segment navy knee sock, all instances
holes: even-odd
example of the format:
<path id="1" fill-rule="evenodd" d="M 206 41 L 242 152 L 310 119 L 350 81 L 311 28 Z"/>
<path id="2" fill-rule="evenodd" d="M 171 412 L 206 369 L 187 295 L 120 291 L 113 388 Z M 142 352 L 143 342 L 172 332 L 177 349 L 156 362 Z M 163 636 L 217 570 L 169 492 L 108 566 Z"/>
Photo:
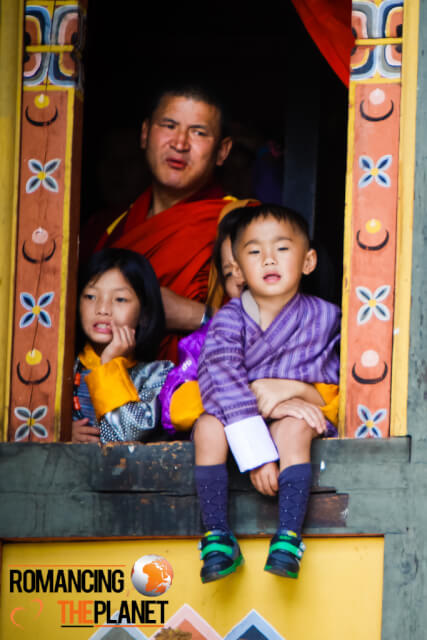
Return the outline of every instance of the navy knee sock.
<path id="1" fill-rule="evenodd" d="M 301 535 L 302 526 L 306 512 L 310 491 L 312 479 L 311 463 L 305 463 L 291 466 L 284 469 L 279 476 L 279 517 L 280 529 L 285 529 L 293 531 L 298 535 Z"/>
<path id="2" fill-rule="evenodd" d="M 203 525 L 206 531 L 218 529 L 229 531 L 227 514 L 228 500 L 228 472 L 225 464 L 220 464 L 216 465 L 202 466 L 195 465 L 195 477 L 197 493 L 198 494 Z"/>

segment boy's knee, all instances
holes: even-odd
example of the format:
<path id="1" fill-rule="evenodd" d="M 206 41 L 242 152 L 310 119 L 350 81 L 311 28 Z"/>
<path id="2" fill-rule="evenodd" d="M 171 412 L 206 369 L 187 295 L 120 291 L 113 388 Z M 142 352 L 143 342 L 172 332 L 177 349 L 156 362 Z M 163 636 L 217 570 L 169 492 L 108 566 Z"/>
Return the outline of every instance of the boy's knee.
<path id="1" fill-rule="evenodd" d="M 286 417 L 272 426 L 272 436 L 278 450 L 280 461 L 280 471 L 289 466 L 310 462 L 311 441 L 317 434 L 315 430 L 311 428 L 305 420 L 291 417 Z"/>
<path id="2" fill-rule="evenodd" d="M 225 434 L 224 427 L 220 421 L 213 416 L 204 413 L 197 421 L 195 425 L 194 435 L 195 455 L 195 460 L 197 465 L 203 465 L 220 464 L 226 461 L 228 450 L 228 445 Z"/>
<path id="3" fill-rule="evenodd" d="M 196 446 L 200 442 L 205 443 L 211 441 L 226 440 L 225 436 L 224 427 L 220 421 L 214 416 L 204 413 L 199 417 L 194 426 L 194 442 Z"/>
<path id="4" fill-rule="evenodd" d="M 315 431 L 304 419 L 288 416 L 275 422 L 270 429 L 274 440 L 276 435 L 282 438 L 288 439 L 293 441 L 311 439 L 317 435 Z"/>

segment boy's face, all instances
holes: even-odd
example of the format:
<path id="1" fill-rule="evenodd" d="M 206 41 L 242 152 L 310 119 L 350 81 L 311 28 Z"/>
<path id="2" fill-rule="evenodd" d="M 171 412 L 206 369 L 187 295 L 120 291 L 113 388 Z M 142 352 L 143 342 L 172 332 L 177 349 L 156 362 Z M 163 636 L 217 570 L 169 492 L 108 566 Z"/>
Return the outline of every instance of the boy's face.
<path id="1" fill-rule="evenodd" d="M 235 251 L 237 260 L 247 285 L 257 302 L 262 304 L 263 301 L 274 301 L 283 306 L 297 293 L 302 275 L 311 273 L 315 268 L 317 260 L 315 251 L 309 248 L 307 240 L 301 231 L 287 222 L 277 220 L 272 216 L 260 218 L 251 222 L 238 239 Z"/>

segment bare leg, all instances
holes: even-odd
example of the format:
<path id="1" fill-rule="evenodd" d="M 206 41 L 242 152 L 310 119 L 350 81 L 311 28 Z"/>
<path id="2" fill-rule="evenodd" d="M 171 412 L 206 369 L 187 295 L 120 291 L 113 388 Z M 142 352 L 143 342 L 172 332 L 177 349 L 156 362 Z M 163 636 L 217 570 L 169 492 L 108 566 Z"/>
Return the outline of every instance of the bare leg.
<path id="1" fill-rule="evenodd" d="M 287 417 L 273 422 L 270 428 L 270 432 L 278 450 L 280 461 L 280 472 L 289 466 L 308 463 L 310 462 L 311 441 L 320 435 L 302 419 L 291 417 Z"/>
<path id="2" fill-rule="evenodd" d="M 197 421 L 194 428 L 195 462 L 197 466 L 202 466 L 223 464 L 226 462 L 228 451 L 228 445 L 222 423 L 212 415 L 207 414 L 203 414 Z"/>

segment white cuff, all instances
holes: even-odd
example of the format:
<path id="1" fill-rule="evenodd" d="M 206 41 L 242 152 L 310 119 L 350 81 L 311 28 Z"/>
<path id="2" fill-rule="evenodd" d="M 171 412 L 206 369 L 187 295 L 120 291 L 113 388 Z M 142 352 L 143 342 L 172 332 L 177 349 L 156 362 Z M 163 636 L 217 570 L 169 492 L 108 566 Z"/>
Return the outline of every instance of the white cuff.
<path id="1" fill-rule="evenodd" d="M 278 454 L 274 443 L 271 437 L 267 426 L 261 416 L 257 415 L 239 421 L 231 424 L 225 427 L 225 433 L 232 453 L 241 472 L 256 468 L 268 462 L 278 460 Z"/>

